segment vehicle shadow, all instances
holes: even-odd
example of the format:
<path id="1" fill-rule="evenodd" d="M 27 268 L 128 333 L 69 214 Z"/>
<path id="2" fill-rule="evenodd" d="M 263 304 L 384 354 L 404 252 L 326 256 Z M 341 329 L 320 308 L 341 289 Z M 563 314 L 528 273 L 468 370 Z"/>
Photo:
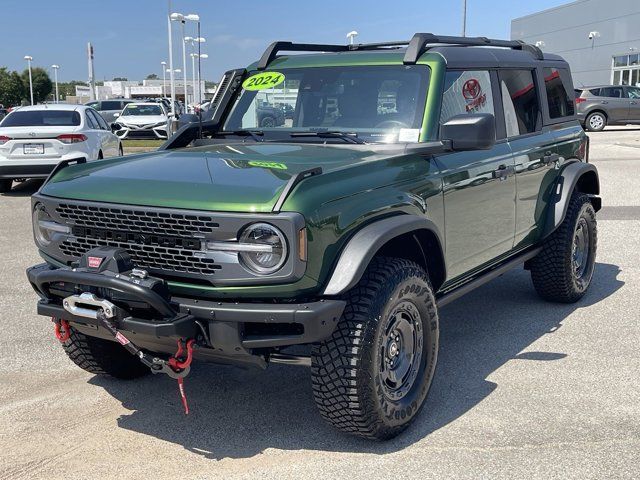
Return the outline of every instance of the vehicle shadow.
<path id="1" fill-rule="evenodd" d="M 424 409 L 411 427 L 396 439 L 383 443 L 367 441 L 342 434 L 326 425 L 314 407 L 308 369 L 275 365 L 264 372 L 211 365 L 195 365 L 185 384 L 191 409 L 189 416 L 183 415 L 175 380 L 150 376 L 140 381 L 124 382 L 94 376 L 89 383 L 103 388 L 132 412 L 117 419 L 120 427 L 171 442 L 211 459 L 252 457 L 268 448 L 383 453 L 401 450 L 464 415 L 500 386 L 486 379 L 507 361 L 556 361 L 568 356 L 563 352 L 521 352 L 544 335 L 554 334 L 572 312 L 601 301 L 621 288 L 624 283 L 616 278 L 621 270 L 615 265 L 598 263 L 590 292 L 578 303 L 571 305 L 545 303 L 537 297 L 527 272 L 521 270 L 510 272 L 442 309 L 439 361 L 435 378 Z"/>
<path id="2" fill-rule="evenodd" d="M 8 192 L 0 194 L 0 196 L 13 197 L 25 197 L 30 196 L 37 192 L 41 186 L 45 179 L 30 179 L 25 181 L 17 183 L 14 182 L 13 188 Z"/>

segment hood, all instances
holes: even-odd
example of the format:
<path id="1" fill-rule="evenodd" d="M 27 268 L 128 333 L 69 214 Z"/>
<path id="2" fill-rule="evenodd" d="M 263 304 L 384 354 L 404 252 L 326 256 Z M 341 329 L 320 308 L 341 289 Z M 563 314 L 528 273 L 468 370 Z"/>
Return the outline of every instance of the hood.
<path id="1" fill-rule="evenodd" d="M 288 181 L 299 172 L 320 166 L 325 173 L 367 161 L 376 155 L 364 146 L 345 147 L 301 144 L 243 143 L 154 152 L 87 163 L 63 169 L 41 188 L 41 193 L 54 197 L 103 202 L 204 210 L 248 212 L 270 212 Z"/>
<path id="2" fill-rule="evenodd" d="M 128 115 L 124 116 L 120 116 L 115 120 L 119 123 L 137 125 L 146 125 L 160 123 L 167 121 L 167 117 L 163 115 Z"/>

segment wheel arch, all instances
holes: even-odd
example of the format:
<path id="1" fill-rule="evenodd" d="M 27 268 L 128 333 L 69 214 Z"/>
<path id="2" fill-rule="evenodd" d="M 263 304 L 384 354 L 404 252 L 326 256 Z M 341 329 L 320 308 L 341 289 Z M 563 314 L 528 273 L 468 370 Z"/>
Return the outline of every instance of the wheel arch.
<path id="1" fill-rule="evenodd" d="M 418 263 L 428 272 L 435 292 L 439 289 L 446 277 L 446 268 L 440 233 L 436 225 L 428 219 L 415 215 L 400 215 L 376 221 L 362 228 L 351 238 L 343 249 L 323 291 L 324 295 L 339 295 L 354 287 L 359 281 L 373 258 L 379 255 L 403 258 Z"/>
<path id="2" fill-rule="evenodd" d="M 575 161 L 566 166 L 558 178 L 552 197 L 544 233 L 544 238 L 552 233 L 563 221 L 566 215 L 571 196 L 575 190 L 588 195 L 596 212 L 601 209 L 600 186 L 598 171 L 593 164 L 586 163 L 579 161 Z"/>

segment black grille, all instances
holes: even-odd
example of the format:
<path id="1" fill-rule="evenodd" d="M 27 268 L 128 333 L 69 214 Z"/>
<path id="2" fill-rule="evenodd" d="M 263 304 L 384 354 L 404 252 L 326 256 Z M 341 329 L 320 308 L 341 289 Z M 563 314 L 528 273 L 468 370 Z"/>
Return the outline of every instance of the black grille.
<path id="1" fill-rule="evenodd" d="M 217 270 L 221 269 L 220 265 L 215 264 L 214 259 L 196 257 L 191 250 L 172 248 L 167 248 L 159 246 L 124 243 L 114 241 L 72 237 L 67 239 L 60 245 L 60 249 L 65 255 L 78 258 L 92 248 L 99 246 L 106 246 L 119 247 L 127 250 L 138 267 L 153 270 L 161 270 L 165 272 L 176 272 L 207 275 L 213 274 Z"/>
<path id="2" fill-rule="evenodd" d="M 173 212 L 151 211 L 103 206 L 81 205 L 63 203 L 56 206 L 56 212 L 64 219 L 72 225 L 104 229 L 171 236 L 186 237 L 201 236 L 213 233 L 219 226 L 212 216 L 204 215 L 192 215 Z"/>

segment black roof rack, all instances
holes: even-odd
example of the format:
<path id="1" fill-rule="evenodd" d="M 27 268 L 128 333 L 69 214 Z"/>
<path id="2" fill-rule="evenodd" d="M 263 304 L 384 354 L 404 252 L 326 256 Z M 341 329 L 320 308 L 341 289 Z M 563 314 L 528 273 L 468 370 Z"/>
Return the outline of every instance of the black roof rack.
<path id="1" fill-rule="evenodd" d="M 537 60 L 543 60 L 543 53 L 538 47 L 528 44 L 520 40 L 503 40 L 491 39 L 484 37 L 437 36 L 430 33 L 416 33 L 411 40 L 408 45 L 403 62 L 405 64 L 415 64 L 421 55 L 430 47 L 438 44 L 468 46 L 486 46 L 510 48 L 530 52 Z"/>
<path id="2" fill-rule="evenodd" d="M 488 46 L 510 48 L 530 52 L 538 61 L 543 59 L 542 51 L 537 47 L 518 40 L 499 40 L 482 37 L 439 36 L 429 33 L 416 33 L 410 41 L 398 41 L 364 44 L 345 45 L 329 44 L 301 44 L 285 41 L 273 42 L 264 52 L 257 65 L 257 70 L 264 70 L 277 57 L 278 53 L 283 51 L 294 52 L 339 52 L 398 48 L 404 46 L 408 46 L 403 60 L 403 64 L 415 64 L 421 55 L 431 47 L 438 44 L 468 46 Z"/>

